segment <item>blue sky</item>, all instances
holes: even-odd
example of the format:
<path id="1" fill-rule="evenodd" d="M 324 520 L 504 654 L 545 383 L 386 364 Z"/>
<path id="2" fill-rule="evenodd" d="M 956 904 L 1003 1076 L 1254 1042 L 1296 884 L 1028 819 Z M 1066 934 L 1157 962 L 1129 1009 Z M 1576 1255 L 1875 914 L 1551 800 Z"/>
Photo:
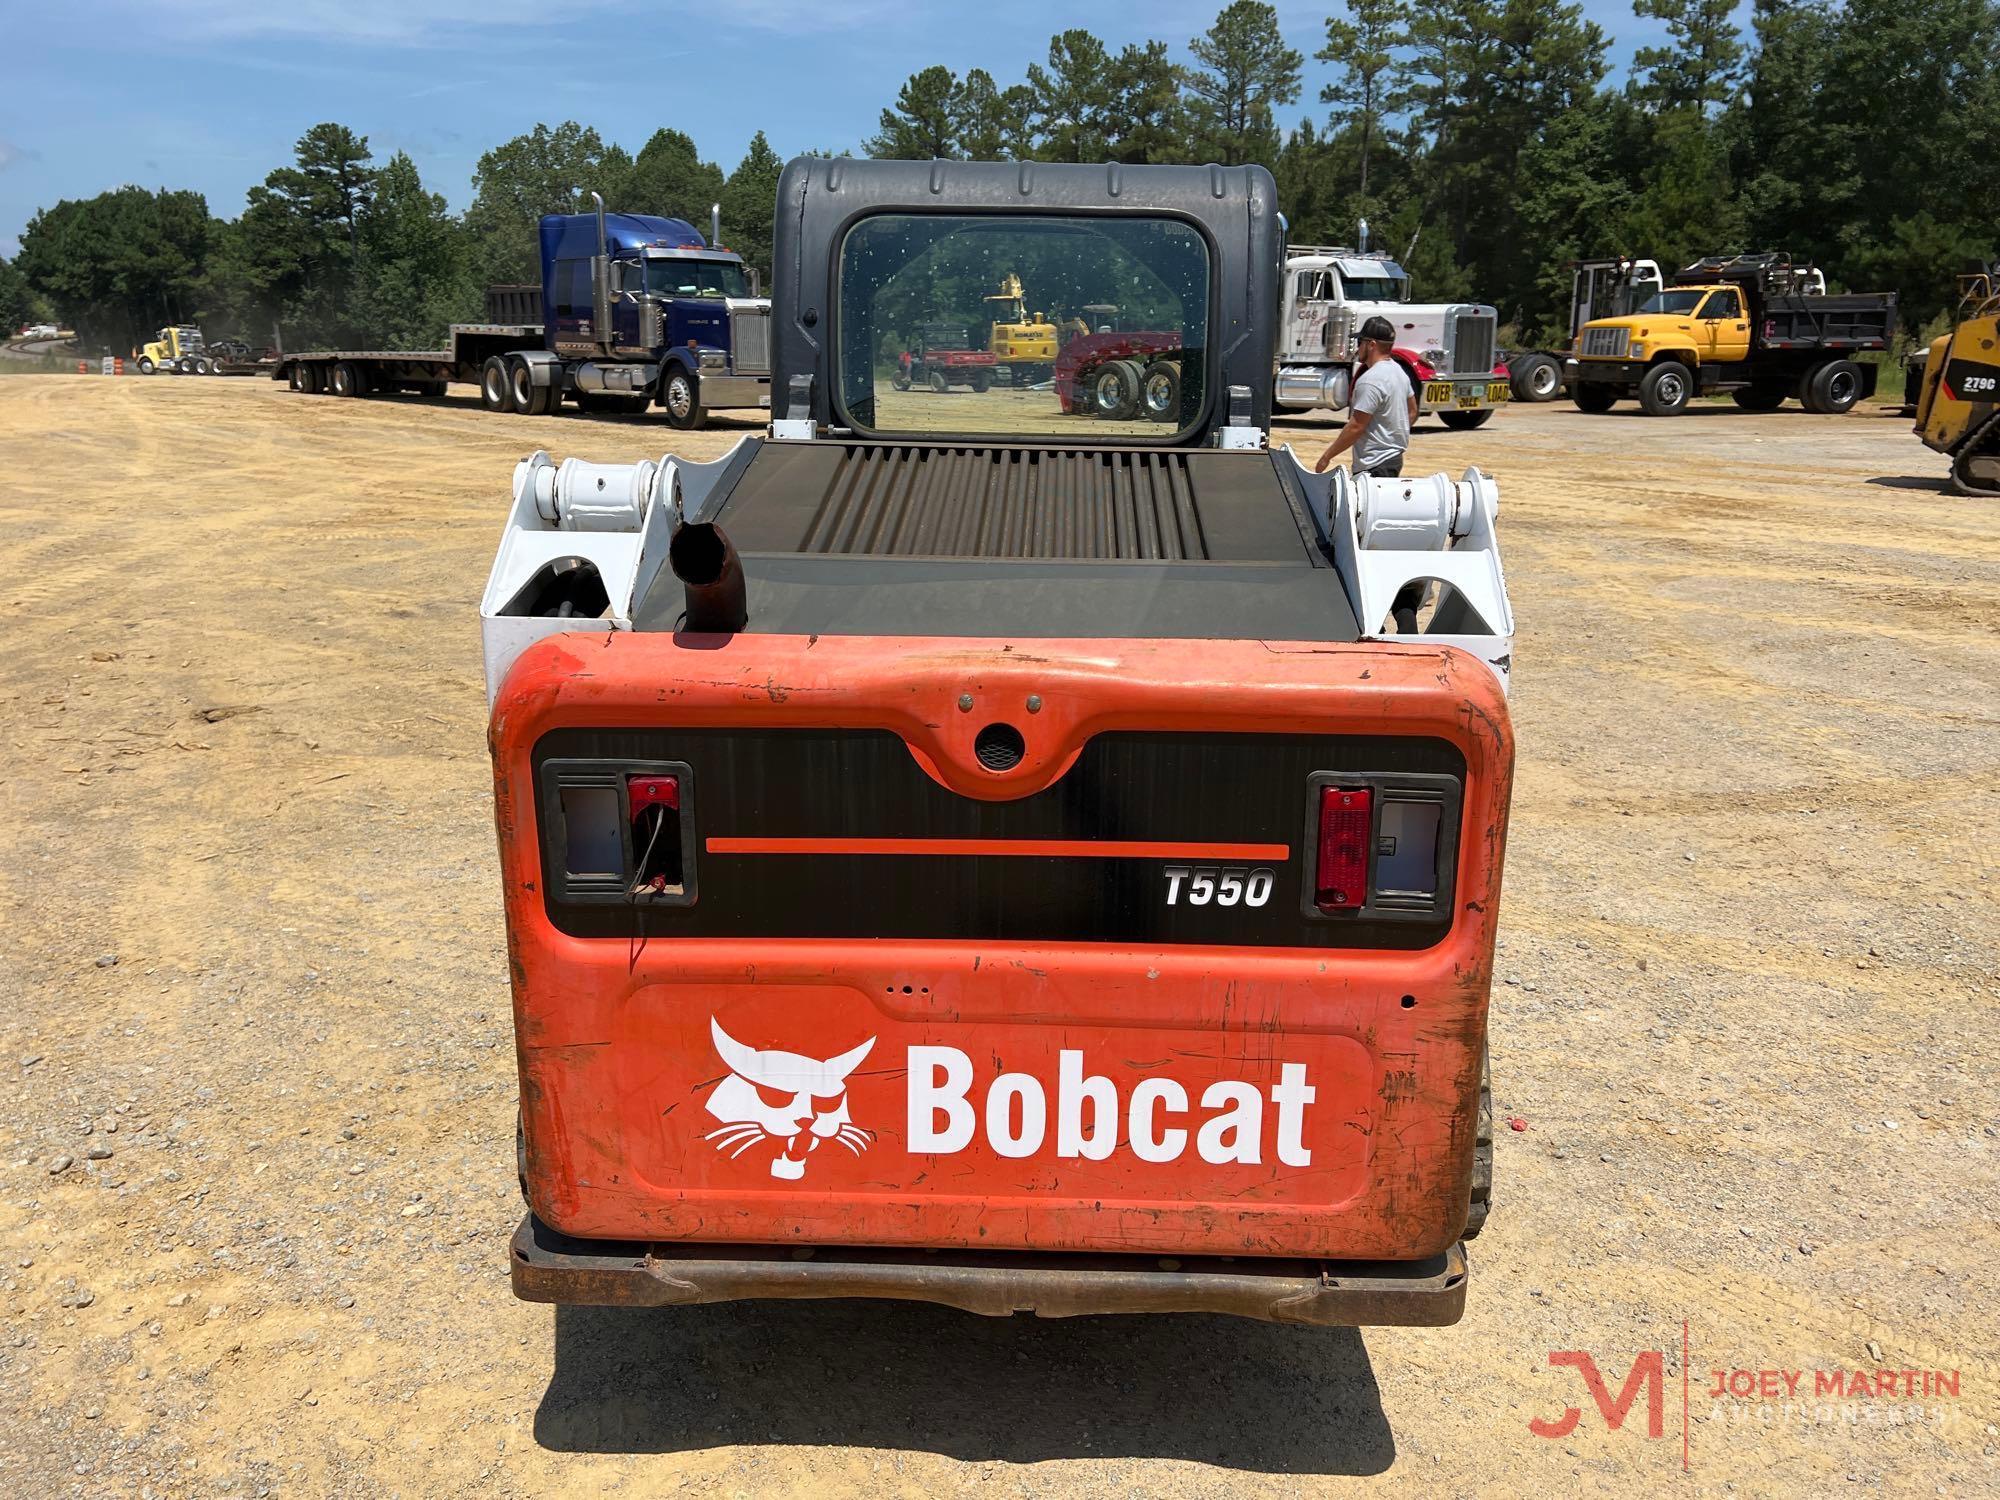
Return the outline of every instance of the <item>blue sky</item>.
<path id="1" fill-rule="evenodd" d="M 957 71 L 984 65 L 1004 86 L 1045 53 L 1049 35 L 1080 20 L 1076 6 L 1034 0 L 975 6 L 907 0 L 184 0 L 83 0 L 76 9 L 29 0 L 0 0 L 8 73 L 0 92 L 0 255 L 16 251 L 20 230 L 39 207 L 128 183 L 202 190 L 213 213 L 233 218 L 247 188 L 290 157 L 292 142 L 316 121 L 338 120 L 366 135 L 378 158 L 408 150 L 428 184 L 462 209 L 479 154 L 540 121 L 580 120 L 634 150 L 661 124 L 689 132 L 704 155 L 729 170 L 759 127 L 779 153 L 858 147 L 907 74 L 940 61 Z M 1155 0 L 1128 26 L 1108 12 L 1084 21 L 1114 46 L 1149 36 L 1169 41 L 1177 53 L 1212 22 L 1222 0 Z M 1624 0 L 1585 0 L 1586 11 L 1612 35 L 1619 72 L 1633 47 L 1655 39 L 1656 23 L 1634 19 Z M 1278 0 L 1288 38 L 1309 57 L 1322 45 L 1327 0 Z M 1312 109 L 1326 67 L 1308 60 L 1304 109 Z M 699 30 L 681 18 L 706 16 Z"/>

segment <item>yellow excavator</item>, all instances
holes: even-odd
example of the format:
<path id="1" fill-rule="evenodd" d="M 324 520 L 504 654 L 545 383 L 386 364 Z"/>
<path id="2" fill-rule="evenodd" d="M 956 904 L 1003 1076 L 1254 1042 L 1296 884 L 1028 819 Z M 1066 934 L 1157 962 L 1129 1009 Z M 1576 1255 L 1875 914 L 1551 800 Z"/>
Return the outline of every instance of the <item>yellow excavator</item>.
<path id="1" fill-rule="evenodd" d="M 1009 371 L 1009 378 L 1015 385 L 1050 377 L 1058 351 L 1057 330 L 1046 314 L 1027 312 L 1024 287 L 1018 276 L 1010 272 L 1001 282 L 998 292 L 985 296 L 991 322 L 989 349 L 999 366 Z"/>
<path id="2" fill-rule="evenodd" d="M 1954 328 L 1930 344 L 1916 406 L 1915 432 L 1927 446 L 1952 458 L 1951 481 L 1959 493 L 2000 499 L 2000 262 L 1993 262 L 1980 271 L 1960 277 L 1960 304 Z"/>

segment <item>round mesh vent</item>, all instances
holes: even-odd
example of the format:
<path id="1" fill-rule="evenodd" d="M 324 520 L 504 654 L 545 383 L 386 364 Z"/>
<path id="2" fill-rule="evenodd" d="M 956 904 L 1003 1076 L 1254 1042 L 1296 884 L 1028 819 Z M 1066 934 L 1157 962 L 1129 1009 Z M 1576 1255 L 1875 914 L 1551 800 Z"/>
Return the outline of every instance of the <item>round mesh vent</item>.
<path id="1" fill-rule="evenodd" d="M 984 768 L 993 772 L 1003 772 L 1011 769 L 1021 761 L 1025 750 L 1025 743 L 1019 731 L 1006 723 L 995 723 L 984 727 L 977 733 L 974 746 L 976 757 Z"/>

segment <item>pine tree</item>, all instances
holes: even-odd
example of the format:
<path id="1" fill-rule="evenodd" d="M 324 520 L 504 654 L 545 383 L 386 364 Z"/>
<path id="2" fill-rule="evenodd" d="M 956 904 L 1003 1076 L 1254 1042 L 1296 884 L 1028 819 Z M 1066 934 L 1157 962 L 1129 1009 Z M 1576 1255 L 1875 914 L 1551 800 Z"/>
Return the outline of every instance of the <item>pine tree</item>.
<path id="1" fill-rule="evenodd" d="M 1349 0 L 1350 21 L 1328 17 L 1325 22 L 1326 45 L 1314 56 L 1320 61 L 1331 63 L 1339 70 L 1334 80 L 1322 88 L 1319 101 L 1335 106 L 1328 119 L 1334 130 L 1353 130 L 1358 136 L 1358 198 L 1368 199 L 1372 149 L 1384 125 L 1389 99 L 1398 70 L 1396 51 L 1407 44 L 1408 9 L 1403 0 Z"/>
<path id="2" fill-rule="evenodd" d="M 1279 145 L 1274 109 L 1298 99 L 1304 57 L 1284 41 L 1275 7 L 1260 0 L 1233 0 L 1217 17 L 1211 28 L 1188 46 L 1198 65 L 1185 76 L 1196 138 L 1212 157 L 1226 164 L 1275 160 Z"/>

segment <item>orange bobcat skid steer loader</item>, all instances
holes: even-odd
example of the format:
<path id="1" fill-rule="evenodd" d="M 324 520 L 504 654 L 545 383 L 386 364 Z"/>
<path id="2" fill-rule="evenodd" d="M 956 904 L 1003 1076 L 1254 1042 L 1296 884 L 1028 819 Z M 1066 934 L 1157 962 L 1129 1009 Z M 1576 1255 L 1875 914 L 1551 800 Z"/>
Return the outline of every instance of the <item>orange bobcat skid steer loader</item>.
<path id="1" fill-rule="evenodd" d="M 1264 170 L 804 160 L 787 167 L 778 202 L 775 422 L 714 463 L 525 460 L 482 610 L 521 1085 L 521 1176 L 530 1211 L 513 1240 L 514 1289 L 527 1300 L 649 1305 L 760 1297 L 909 1297 L 991 1314 L 1209 1310 L 1311 1324 L 1455 1322 L 1491 1177 L 1483 1078 L 1488 990 L 1514 752 L 1505 696 L 1512 627 L 1494 532 L 1497 492 L 1485 477 L 1351 481 L 1267 448 L 1279 255 L 1273 184 Z M 1117 298 L 1185 334 L 1178 413 L 1075 427 L 1046 390 L 908 400 L 875 356 L 903 316 L 976 315 L 934 305 L 933 263 L 1002 270 L 1028 259 L 1067 306 Z M 1394 634 L 1392 601 L 1420 582 L 1428 599 L 1416 634 Z"/>

